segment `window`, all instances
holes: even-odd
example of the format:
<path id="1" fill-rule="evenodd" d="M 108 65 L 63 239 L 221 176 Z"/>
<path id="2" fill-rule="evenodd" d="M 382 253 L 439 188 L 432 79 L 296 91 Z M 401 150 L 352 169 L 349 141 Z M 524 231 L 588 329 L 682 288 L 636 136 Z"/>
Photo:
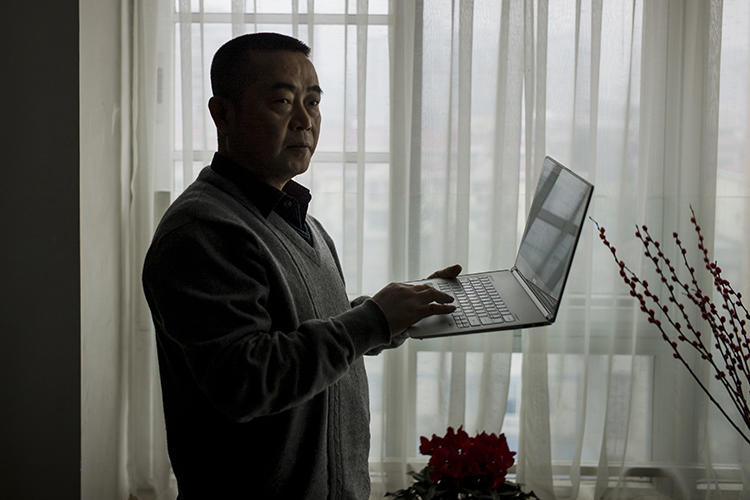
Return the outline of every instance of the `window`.
<path id="1" fill-rule="evenodd" d="M 604 2 L 598 19 L 594 2 L 567 0 L 546 3 L 546 53 L 538 52 L 540 3 L 474 0 L 470 14 L 449 0 L 425 2 L 421 11 L 420 107 L 406 99 L 420 128 L 393 131 L 391 99 L 412 92 L 391 74 L 394 55 L 394 7 L 412 4 L 379 0 L 211 0 L 174 2 L 171 70 L 164 75 L 169 92 L 172 126 L 165 128 L 173 146 L 168 168 L 157 173 L 157 185 L 177 195 L 212 158 L 217 137 L 205 104 L 210 96 L 209 67 L 212 55 L 224 41 L 244 32 L 275 31 L 295 36 L 309 44 L 323 90 L 321 137 L 310 170 L 296 180 L 313 190 L 311 214 L 320 219 L 336 243 L 350 296 L 376 292 L 393 274 L 393 238 L 419 244 L 399 267 L 415 279 L 463 257 L 469 272 L 508 266 L 513 260 L 535 179 L 535 150 L 550 154 L 597 184 L 590 213 L 616 235 L 624 255 L 637 263 L 641 252 L 632 235 L 632 222 L 655 222 L 663 232 L 677 219 L 664 214 L 675 200 L 664 185 L 669 171 L 648 172 L 643 133 L 653 116 L 643 101 L 653 65 L 645 31 L 663 29 L 649 25 L 654 4 L 643 2 Z M 551 429 L 551 455 L 556 474 L 567 475 L 579 449 L 582 466 L 597 472 L 603 441 L 610 464 L 670 461 L 673 442 L 662 436 L 672 426 L 674 383 L 681 375 L 670 353 L 633 306 L 608 255 L 585 229 L 557 321 L 548 331 L 545 358 Z M 371 386 L 372 434 L 371 458 L 376 473 L 389 473 L 387 460 L 419 462 L 418 436 L 443 431 L 447 423 L 459 418 L 470 432 L 503 429 L 512 447 L 518 450 L 524 374 L 535 361 L 524 348 L 522 333 L 500 336 L 478 335 L 463 339 L 411 342 L 396 353 L 366 359 Z M 750 174 L 747 168 L 750 7 L 744 1 L 724 0 L 716 200 L 715 255 L 738 289 L 748 291 L 748 254 Z M 420 156 L 419 170 L 409 171 L 411 197 L 407 203 L 394 199 L 395 174 L 392 139 L 415 130 L 411 149 Z M 740 451 L 733 433 L 716 410 L 709 409 L 712 461 L 737 463 Z M 409 204 L 408 210 L 407 236 L 397 235 L 392 222 L 402 215 L 393 211 Z M 540 92 L 533 77 L 544 78 Z M 699 461 L 697 446 L 691 458 Z"/>

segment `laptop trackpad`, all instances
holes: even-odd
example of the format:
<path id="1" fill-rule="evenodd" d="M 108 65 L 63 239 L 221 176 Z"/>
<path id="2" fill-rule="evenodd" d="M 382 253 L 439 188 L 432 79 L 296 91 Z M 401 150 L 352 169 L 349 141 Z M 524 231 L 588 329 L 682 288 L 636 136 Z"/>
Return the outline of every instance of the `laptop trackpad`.
<path id="1" fill-rule="evenodd" d="M 410 337 L 418 337 L 423 334 L 432 334 L 446 330 L 454 330 L 456 327 L 451 315 L 452 314 L 442 314 L 438 315 L 435 315 L 424 318 L 413 325 L 407 330 Z"/>

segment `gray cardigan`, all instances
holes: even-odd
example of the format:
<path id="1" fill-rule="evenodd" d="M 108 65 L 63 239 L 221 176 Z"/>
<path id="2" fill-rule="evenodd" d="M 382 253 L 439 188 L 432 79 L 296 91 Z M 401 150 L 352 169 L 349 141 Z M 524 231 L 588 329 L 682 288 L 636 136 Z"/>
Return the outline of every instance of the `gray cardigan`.
<path id="1" fill-rule="evenodd" d="M 144 264 L 143 285 L 155 326 L 169 453 L 182 499 L 257 498 L 368 499 L 369 402 L 362 354 L 382 349 L 391 342 L 387 321 L 379 307 L 369 298 L 353 307 L 348 301 L 334 244 L 317 220 L 306 217 L 314 244 L 310 245 L 274 211 L 265 218 L 237 184 L 207 167 L 171 206 L 158 227 Z"/>

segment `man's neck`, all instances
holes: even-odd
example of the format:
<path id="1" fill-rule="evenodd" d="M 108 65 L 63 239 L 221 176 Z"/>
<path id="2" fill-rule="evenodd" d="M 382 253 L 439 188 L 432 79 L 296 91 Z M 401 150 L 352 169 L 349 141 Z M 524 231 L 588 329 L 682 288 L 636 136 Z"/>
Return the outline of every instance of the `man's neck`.
<path id="1" fill-rule="evenodd" d="M 273 177 L 269 177 L 266 172 L 257 170 L 251 163 L 241 158 L 239 158 L 227 152 L 220 149 L 218 153 L 225 158 L 245 170 L 258 180 L 275 188 L 281 191 L 290 179 L 280 179 Z"/>

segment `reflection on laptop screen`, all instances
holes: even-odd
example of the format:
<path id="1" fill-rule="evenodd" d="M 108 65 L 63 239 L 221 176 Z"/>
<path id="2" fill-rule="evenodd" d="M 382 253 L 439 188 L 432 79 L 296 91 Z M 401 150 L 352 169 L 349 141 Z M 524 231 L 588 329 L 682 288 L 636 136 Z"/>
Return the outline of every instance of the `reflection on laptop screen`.
<path id="1" fill-rule="evenodd" d="M 529 214 L 525 231 L 517 257 L 516 268 L 538 297 L 542 291 L 543 301 L 555 309 L 559 302 L 563 285 L 567 276 L 592 186 L 567 170 L 562 168 L 552 160 L 547 158 L 537 186 L 537 190 Z"/>

